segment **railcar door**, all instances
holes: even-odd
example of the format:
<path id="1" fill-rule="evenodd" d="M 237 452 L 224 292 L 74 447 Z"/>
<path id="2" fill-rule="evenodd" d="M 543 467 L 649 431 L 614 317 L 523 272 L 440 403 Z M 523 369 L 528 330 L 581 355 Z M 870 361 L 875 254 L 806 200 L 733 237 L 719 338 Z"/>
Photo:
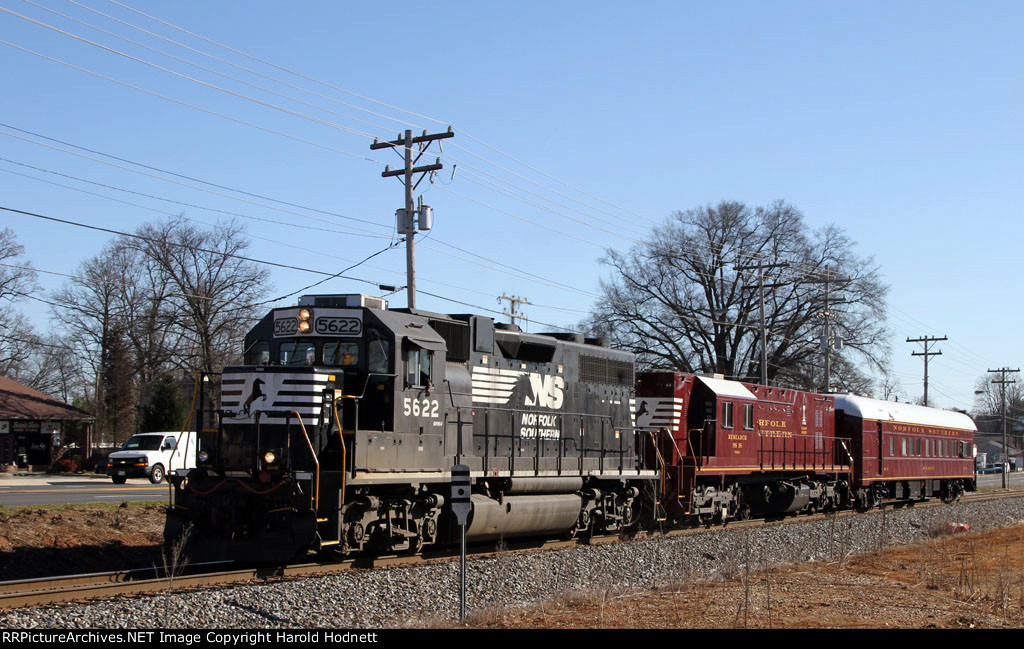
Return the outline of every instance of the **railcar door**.
<path id="1" fill-rule="evenodd" d="M 367 372 L 359 406 L 359 428 L 364 430 L 385 431 L 394 431 L 394 357 L 393 344 L 389 337 L 375 328 L 367 330 L 366 340 Z"/>
<path id="2" fill-rule="evenodd" d="M 876 422 L 878 442 L 877 447 L 878 451 L 877 456 L 877 473 L 880 477 L 883 473 L 884 441 L 883 429 L 883 425 L 881 421 Z"/>

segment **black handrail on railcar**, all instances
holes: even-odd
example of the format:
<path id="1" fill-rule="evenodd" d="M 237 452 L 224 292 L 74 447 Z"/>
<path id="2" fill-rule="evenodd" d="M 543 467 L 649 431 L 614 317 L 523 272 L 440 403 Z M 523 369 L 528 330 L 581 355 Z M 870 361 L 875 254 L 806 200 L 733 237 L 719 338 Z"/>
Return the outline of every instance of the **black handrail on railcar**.
<path id="1" fill-rule="evenodd" d="M 849 438 L 832 437 L 828 438 L 818 437 L 810 438 L 806 436 L 798 437 L 792 436 L 787 438 L 776 435 L 767 435 L 759 434 L 760 446 L 758 450 L 758 464 L 762 470 L 786 469 L 787 467 L 793 470 L 805 470 L 809 467 L 815 469 L 819 468 L 823 470 L 830 467 L 850 467 L 852 462 L 839 456 L 837 444 L 841 445 L 846 448 L 845 442 L 850 442 Z M 784 442 L 782 448 L 776 448 L 775 439 L 790 439 L 794 441 L 793 449 L 786 449 Z M 822 442 L 822 449 L 808 449 L 808 441 Z M 771 438 L 771 448 L 765 449 L 765 438 Z M 800 449 L 796 449 L 796 440 L 800 440 Z M 781 458 L 781 467 L 777 462 L 776 457 Z"/>

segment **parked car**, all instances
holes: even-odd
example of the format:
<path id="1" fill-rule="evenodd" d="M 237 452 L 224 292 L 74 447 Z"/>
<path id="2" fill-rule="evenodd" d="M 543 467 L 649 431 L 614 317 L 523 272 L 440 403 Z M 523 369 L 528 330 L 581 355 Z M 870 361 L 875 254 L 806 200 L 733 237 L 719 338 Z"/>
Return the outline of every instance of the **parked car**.
<path id="1" fill-rule="evenodd" d="M 184 468 L 190 469 L 196 467 L 196 434 L 188 432 L 171 432 L 142 433 L 134 435 L 123 445 L 121 450 L 110 454 L 106 471 L 115 484 L 123 484 L 129 477 L 148 477 L 150 481 L 155 484 L 162 482 L 167 472 Z"/>

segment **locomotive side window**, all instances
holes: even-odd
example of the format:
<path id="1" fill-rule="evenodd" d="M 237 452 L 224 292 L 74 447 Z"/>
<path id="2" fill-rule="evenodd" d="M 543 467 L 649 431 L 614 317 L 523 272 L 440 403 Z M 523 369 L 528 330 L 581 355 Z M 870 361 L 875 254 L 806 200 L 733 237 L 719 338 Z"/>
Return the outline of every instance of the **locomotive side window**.
<path id="1" fill-rule="evenodd" d="M 324 363 L 328 365 L 333 365 L 350 366 L 358 364 L 359 358 L 359 344 L 355 342 L 325 342 L 323 348 L 323 355 Z"/>
<path id="2" fill-rule="evenodd" d="M 744 404 L 743 408 L 744 410 L 744 422 L 743 426 L 744 430 L 752 430 L 754 426 L 754 413 L 753 404 Z"/>
<path id="3" fill-rule="evenodd" d="M 406 352 L 406 381 L 408 386 L 429 386 L 431 383 L 433 352 L 414 345 L 410 344 Z"/>
<path id="4" fill-rule="evenodd" d="M 733 428 L 733 402 L 723 402 L 722 409 L 722 424 L 723 428 Z"/>
<path id="5" fill-rule="evenodd" d="M 315 363 L 316 357 L 316 344 L 310 341 L 293 341 L 291 342 L 282 342 L 279 348 L 279 361 L 281 365 L 288 365 L 292 366 L 303 365 L 311 365 Z"/>
<path id="6" fill-rule="evenodd" d="M 907 456 L 907 442 L 906 438 L 901 438 L 902 446 L 902 456 Z"/>
<path id="7" fill-rule="evenodd" d="M 894 439 L 891 435 L 889 438 L 889 455 L 891 456 L 895 456 L 894 445 Z"/>

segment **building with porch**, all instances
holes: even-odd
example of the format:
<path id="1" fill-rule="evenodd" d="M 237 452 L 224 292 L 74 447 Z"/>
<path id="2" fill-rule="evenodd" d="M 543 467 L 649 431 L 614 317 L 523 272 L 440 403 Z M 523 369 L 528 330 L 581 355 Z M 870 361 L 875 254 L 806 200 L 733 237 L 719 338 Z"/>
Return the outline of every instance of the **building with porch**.
<path id="1" fill-rule="evenodd" d="M 0 377 L 0 465 L 10 465 L 25 468 L 29 466 L 48 466 L 54 461 L 56 452 L 67 440 L 65 427 L 73 421 L 82 425 L 82 449 L 88 449 L 95 418 L 89 413 L 5 377 Z"/>

